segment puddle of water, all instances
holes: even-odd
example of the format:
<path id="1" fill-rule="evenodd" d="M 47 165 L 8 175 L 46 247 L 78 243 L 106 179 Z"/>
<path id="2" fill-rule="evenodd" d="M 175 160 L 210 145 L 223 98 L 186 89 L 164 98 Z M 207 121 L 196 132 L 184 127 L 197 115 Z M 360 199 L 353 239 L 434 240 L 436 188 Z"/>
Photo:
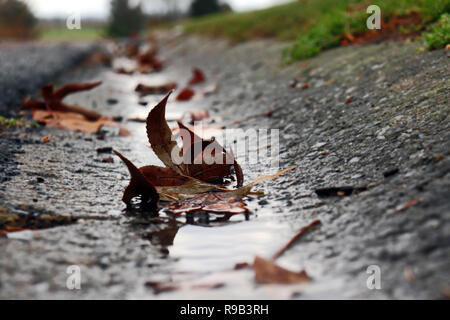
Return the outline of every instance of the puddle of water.
<path id="1" fill-rule="evenodd" d="M 188 293 L 193 291 L 192 282 L 196 285 L 224 282 L 226 286 L 217 290 L 203 290 L 210 298 L 230 298 L 230 292 L 228 288 L 232 288 L 234 298 L 242 298 L 255 297 L 272 299 L 290 297 L 291 290 L 285 290 L 283 286 L 260 288 L 255 292 L 253 271 L 249 269 L 232 270 L 237 263 L 247 262 L 252 263 L 255 255 L 269 258 L 292 237 L 293 232 L 289 223 L 279 223 L 273 213 L 258 207 L 258 215 L 250 215 L 248 222 L 243 215 L 234 216 L 226 223 L 213 223 L 208 226 L 186 225 L 180 227 L 163 222 L 160 230 L 144 233 L 144 237 L 155 245 L 161 245 L 167 249 L 172 262 L 167 268 L 173 279 L 185 282 Z M 107 113 L 111 115 L 121 115 L 124 119 L 136 117 L 145 119 L 148 113 L 161 99 L 163 95 L 151 95 L 141 98 L 134 92 L 135 85 L 142 83 L 150 85 L 168 82 L 177 79 L 163 72 L 154 74 L 126 76 L 108 71 L 98 75 L 106 81 L 95 94 L 95 99 L 102 103 L 108 99 L 117 99 L 118 103 L 108 106 Z M 150 149 L 147 137 L 145 123 L 122 121 L 132 135 L 112 142 L 114 148 L 120 151 L 138 166 L 149 165 L 164 165 Z M 187 110 L 204 109 L 209 99 L 199 101 L 195 100 L 181 103 L 175 101 L 176 91 L 168 102 L 166 118 L 180 118 Z M 172 294 L 184 299 L 188 298 L 185 291 L 181 290 Z M 144 100 L 149 103 L 145 106 L 138 103 Z M 220 142 L 220 131 L 215 134 Z M 143 296 L 148 295 L 148 291 L 143 291 Z M 256 206 L 252 202 L 248 207 Z"/>
<path id="2" fill-rule="evenodd" d="M 279 248 L 280 234 L 285 233 L 287 227 L 265 220 L 251 220 L 215 227 L 206 227 L 191 225 L 187 225 L 179 230 L 174 240 L 173 246 L 169 248 L 170 255 L 175 258 L 179 258 L 174 270 L 188 272 L 218 271 L 234 267 L 236 263 L 247 262 L 252 262 L 254 255 L 270 256 Z"/>

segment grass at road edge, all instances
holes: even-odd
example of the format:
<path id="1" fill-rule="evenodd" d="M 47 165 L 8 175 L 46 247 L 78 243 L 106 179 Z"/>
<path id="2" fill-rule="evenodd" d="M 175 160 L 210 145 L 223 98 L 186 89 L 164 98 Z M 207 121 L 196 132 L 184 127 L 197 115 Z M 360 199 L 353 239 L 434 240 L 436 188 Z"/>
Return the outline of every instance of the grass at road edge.
<path id="1" fill-rule="evenodd" d="M 367 31 L 366 21 L 369 16 L 366 12 L 367 7 L 374 4 L 380 6 L 383 23 L 387 23 L 395 17 L 404 17 L 415 13 L 421 18 L 421 25 L 414 24 L 405 27 L 400 31 L 406 34 L 425 30 L 427 26 L 438 20 L 444 13 L 450 11 L 450 0 L 375 0 L 371 1 L 361 0 L 301 0 L 298 1 L 262 10 L 240 13 L 227 13 L 208 16 L 183 22 L 184 30 L 188 33 L 196 33 L 208 36 L 227 38 L 234 42 L 258 38 L 274 38 L 280 40 L 294 41 L 293 45 L 285 51 L 285 60 L 292 61 L 307 58 L 315 55 L 326 49 L 338 46 L 342 40 L 353 35 L 361 34 Z M 432 43 L 440 44 L 438 40 Z"/>
<path id="2" fill-rule="evenodd" d="M 103 38 L 106 33 L 104 28 L 100 27 L 83 27 L 83 25 L 81 29 L 76 29 L 70 30 L 64 26 L 59 27 L 52 27 L 42 28 L 39 33 L 39 39 L 47 41 L 78 41 L 97 40 Z"/>

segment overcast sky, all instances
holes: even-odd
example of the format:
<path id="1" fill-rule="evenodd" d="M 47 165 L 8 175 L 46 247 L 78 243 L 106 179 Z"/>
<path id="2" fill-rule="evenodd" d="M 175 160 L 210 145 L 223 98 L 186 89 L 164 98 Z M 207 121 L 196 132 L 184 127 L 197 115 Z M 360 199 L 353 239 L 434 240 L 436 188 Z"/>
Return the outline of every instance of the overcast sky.
<path id="1" fill-rule="evenodd" d="M 42 18 L 66 17 L 76 12 L 86 18 L 107 18 L 109 11 L 109 6 L 110 0 L 67 0 L 63 1 L 59 0 L 22 0 L 29 4 L 29 5 L 37 17 Z M 226 0 L 225 2 L 229 3 L 235 11 L 243 11 L 268 7 L 275 4 L 290 2 L 293 0 Z M 165 4 L 169 0 L 141 0 L 141 1 L 146 12 L 160 12 L 165 9 Z M 183 10 L 187 8 L 191 0 L 175 0 Z M 132 0 L 138 2 L 140 0 Z"/>

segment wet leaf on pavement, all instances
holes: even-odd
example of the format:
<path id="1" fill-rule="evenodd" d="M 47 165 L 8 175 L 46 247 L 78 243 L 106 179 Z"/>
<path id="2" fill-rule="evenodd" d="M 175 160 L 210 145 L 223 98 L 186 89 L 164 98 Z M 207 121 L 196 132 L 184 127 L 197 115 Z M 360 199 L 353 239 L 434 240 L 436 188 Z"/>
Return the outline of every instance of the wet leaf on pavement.
<path id="1" fill-rule="evenodd" d="M 177 87 L 177 84 L 174 82 L 170 82 L 160 85 L 155 85 L 151 86 L 142 84 L 138 84 L 135 89 L 135 92 L 138 92 L 141 97 L 144 96 L 154 94 L 166 94 Z"/>
<path id="2" fill-rule="evenodd" d="M 146 52 L 138 56 L 138 66 L 139 64 L 138 70 L 142 73 L 149 73 L 153 71 L 159 71 L 163 68 L 163 64 L 162 63 L 156 56 L 156 50 L 151 49 Z"/>
<path id="3" fill-rule="evenodd" d="M 191 99 L 195 94 L 195 93 L 192 89 L 188 88 L 184 88 L 177 96 L 176 99 L 178 101 L 187 101 Z"/>
<path id="4" fill-rule="evenodd" d="M 65 97 L 70 94 L 83 91 L 90 90 L 101 84 L 101 82 L 95 82 L 93 83 L 76 83 L 66 85 L 55 91 L 52 84 L 44 85 L 41 89 L 41 94 L 44 101 L 34 100 L 28 100 L 23 103 L 22 109 L 30 109 L 33 119 L 38 122 L 43 123 L 48 127 L 70 130 L 79 131 L 87 133 L 95 133 L 99 131 L 102 126 L 112 126 L 119 127 L 119 136 L 126 136 L 130 134 L 129 131 L 116 122 L 94 111 L 79 106 L 69 105 L 62 102 Z"/>
<path id="5" fill-rule="evenodd" d="M 255 273 L 255 278 L 258 283 L 265 284 L 286 284 L 303 283 L 307 283 L 312 280 L 304 270 L 300 272 L 293 272 L 282 267 L 278 265 L 274 262 L 272 260 L 268 260 L 258 256 L 255 256 L 253 265 L 253 269 Z"/>
<path id="6" fill-rule="evenodd" d="M 199 69 L 198 68 L 194 68 L 192 72 L 193 73 L 191 78 L 188 83 L 190 85 L 192 85 L 200 83 L 205 81 L 205 77 L 203 72 Z"/>
<path id="7" fill-rule="evenodd" d="M 129 184 L 126 188 L 123 195 L 122 200 L 129 208 L 131 205 L 131 200 L 137 196 L 141 196 L 142 204 L 146 205 L 150 209 L 156 209 L 159 200 L 159 196 L 154 186 L 147 179 L 139 169 L 130 161 L 116 150 L 113 150 L 116 155 L 120 157 L 127 167 L 131 176 Z"/>

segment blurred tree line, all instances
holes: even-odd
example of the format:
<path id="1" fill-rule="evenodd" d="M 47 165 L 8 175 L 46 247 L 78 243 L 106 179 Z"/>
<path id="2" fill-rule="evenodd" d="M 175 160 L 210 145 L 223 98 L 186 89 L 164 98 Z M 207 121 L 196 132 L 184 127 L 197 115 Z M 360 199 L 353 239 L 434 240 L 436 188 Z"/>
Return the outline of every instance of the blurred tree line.
<path id="1" fill-rule="evenodd" d="M 0 38 L 19 38 L 23 39 L 30 38 L 34 37 L 36 35 L 35 28 L 37 20 L 31 12 L 26 4 L 20 1 L 16 0 L 0 0 Z"/>
<path id="2" fill-rule="evenodd" d="M 148 22 L 148 20 L 142 10 L 141 3 L 139 2 L 134 6 L 130 5 L 129 0 L 111 0 L 111 8 L 109 22 L 107 29 L 107 34 L 114 37 L 131 36 L 136 34 L 145 27 Z M 189 9 L 188 14 L 193 17 L 197 17 L 209 14 L 226 11 L 231 11 L 230 6 L 217 0 L 192 0 Z M 177 5 L 177 0 L 165 0 L 162 2 L 166 6 L 167 12 L 165 18 L 168 20 L 179 18 L 179 15 Z"/>

